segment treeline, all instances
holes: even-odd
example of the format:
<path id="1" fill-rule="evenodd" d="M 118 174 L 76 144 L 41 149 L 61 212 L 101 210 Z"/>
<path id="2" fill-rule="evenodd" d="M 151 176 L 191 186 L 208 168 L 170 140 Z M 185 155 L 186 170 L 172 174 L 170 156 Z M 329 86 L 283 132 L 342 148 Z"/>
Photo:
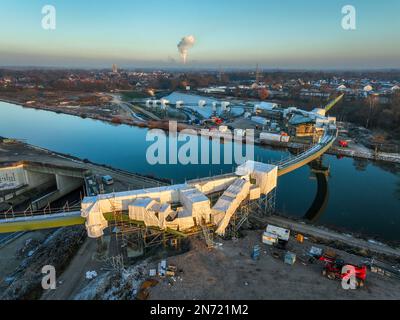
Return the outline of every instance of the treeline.
<path id="1" fill-rule="evenodd" d="M 332 115 L 336 116 L 338 120 L 351 122 L 369 129 L 382 129 L 392 134 L 393 138 L 400 139 L 400 92 L 396 92 L 388 103 L 380 103 L 378 97 L 371 96 L 363 100 L 349 101 L 344 101 L 340 103 L 331 111 Z"/>

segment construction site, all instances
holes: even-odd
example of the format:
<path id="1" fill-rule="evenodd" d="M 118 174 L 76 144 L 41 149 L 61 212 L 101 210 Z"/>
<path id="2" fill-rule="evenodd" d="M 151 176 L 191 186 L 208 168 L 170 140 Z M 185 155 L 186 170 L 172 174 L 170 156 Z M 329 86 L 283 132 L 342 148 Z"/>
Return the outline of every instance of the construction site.
<path id="1" fill-rule="evenodd" d="M 189 180 L 184 183 L 174 184 L 94 164 L 7 140 L 3 141 L 6 156 L 2 159 L 4 175 L 9 185 L 3 196 L 7 201 L 1 215 L 0 233 L 8 234 L 0 250 L 5 250 L 3 274 L 3 299 L 213 299 L 217 298 L 232 299 L 313 299 L 317 298 L 338 299 L 398 299 L 400 290 L 399 250 L 380 243 L 374 243 L 317 227 L 288 220 L 276 216 L 276 190 L 281 177 L 305 165 L 314 163 L 331 148 L 338 135 L 335 119 L 325 115 L 340 97 L 324 108 L 311 111 L 286 110 L 283 118 L 305 118 L 307 125 L 295 131 L 294 135 L 305 134 L 313 139 L 310 147 L 280 161 L 265 163 L 249 160 L 240 165 L 231 173 Z M 44 291 L 40 288 L 40 268 L 48 264 L 57 266 L 61 270 L 56 290 Z M 345 275 L 342 271 L 342 266 L 353 266 L 357 290 L 343 290 L 341 283 Z M 81 187 L 79 197 L 70 203 L 66 201 L 57 207 L 50 204 Z M 40 197 L 33 202 L 24 197 L 29 191 L 40 189 Z M 276 290 L 266 290 L 265 283 L 276 286 Z M 307 132 L 310 120 L 313 124 L 311 132 Z M 10 259 L 16 249 L 20 254 Z M 276 134 L 270 133 L 268 137 L 275 139 Z"/>

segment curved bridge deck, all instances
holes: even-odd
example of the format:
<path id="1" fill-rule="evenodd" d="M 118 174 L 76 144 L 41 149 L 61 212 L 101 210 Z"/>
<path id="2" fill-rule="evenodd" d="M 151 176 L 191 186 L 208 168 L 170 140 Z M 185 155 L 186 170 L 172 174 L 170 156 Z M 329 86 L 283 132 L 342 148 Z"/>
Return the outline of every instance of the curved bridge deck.
<path id="1" fill-rule="evenodd" d="M 316 144 L 312 147 L 304 152 L 292 158 L 283 161 L 277 164 L 278 166 L 278 175 L 281 176 L 288 173 L 293 171 L 309 163 L 323 155 L 333 144 L 337 137 L 337 130 L 328 130 L 322 138 L 320 142 Z"/>

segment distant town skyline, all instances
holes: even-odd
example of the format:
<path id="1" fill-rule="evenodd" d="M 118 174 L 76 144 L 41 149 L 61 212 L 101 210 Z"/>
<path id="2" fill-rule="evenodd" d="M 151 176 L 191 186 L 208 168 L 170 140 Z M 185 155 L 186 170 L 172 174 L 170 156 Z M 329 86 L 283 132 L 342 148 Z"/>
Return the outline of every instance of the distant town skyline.
<path id="1" fill-rule="evenodd" d="M 0 16 L 0 66 L 26 66 L 88 68 L 110 68 L 114 64 L 121 68 L 255 68 L 256 64 L 265 69 L 379 69 L 400 68 L 399 18 L 400 1 L 388 0 L 381 2 L 370 0 L 356 0 L 348 1 L 334 0 L 323 2 L 315 0 L 305 1 L 288 0 L 284 2 L 261 0 L 240 1 L 236 0 L 201 1 L 183 0 L 162 0 L 130 1 L 116 0 L 112 2 L 88 0 L 83 2 L 72 0 L 66 1 L 14 0 L 3 1 Z M 343 16 L 341 8 L 347 4 L 356 7 L 357 30 L 344 30 L 341 25 Z M 46 5 L 53 5 L 56 9 L 56 30 L 46 30 L 42 28 L 42 8 Z M 186 67 L 182 64 L 177 46 L 179 41 L 187 35 L 193 35 L 196 41 L 189 53 Z"/>

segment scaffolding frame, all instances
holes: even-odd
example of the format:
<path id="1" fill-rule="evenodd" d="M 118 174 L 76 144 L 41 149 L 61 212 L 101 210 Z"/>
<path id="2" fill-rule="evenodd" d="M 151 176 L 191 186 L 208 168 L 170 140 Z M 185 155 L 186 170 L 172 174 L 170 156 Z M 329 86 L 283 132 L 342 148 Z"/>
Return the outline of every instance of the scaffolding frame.
<path id="1" fill-rule="evenodd" d="M 264 218 L 271 215 L 275 212 L 276 204 L 276 188 L 275 188 L 267 194 L 256 200 L 245 199 L 232 217 L 229 224 L 225 235 L 229 238 L 238 238 L 239 234 L 239 230 L 245 225 L 248 225 L 249 217 L 257 217 Z"/>
<path id="2" fill-rule="evenodd" d="M 124 248 L 133 247 L 145 254 L 152 248 L 162 245 L 164 248 L 171 247 L 178 251 L 181 247 L 181 239 L 200 234 L 204 237 L 207 247 L 211 250 L 214 246 L 214 239 L 215 227 L 202 221 L 190 230 L 186 231 L 182 233 L 167 229 L 164 230 L 152 227 L 148 227 L 141 223 L 126 218 L 127 212 L 117 211 L 114 198 L 109 200 L 113 218 L 109 223 L 110 230 L 115 230 L 114 234 L 118 252 L 117 256 L 121 256 L 122 262 L 118 262 L 119 265 L 129 258 Z M 250 216 L 255 216 L 264 217 L 275 213 L 276 191 L 276 187 L 272 191 L 256 200 L 245 199 L 232 217 L 227 229 L 226 236 L 234 238 L 238 237 L 240 229 L 247 223 Z M 208 195 L 211 204 L 216 202 L 223 192 L 223 191 Z"/>
<path id="3" fill-rule="evenodd" d="M 142 223 L 124 218 L 125 212 L 115 211 L 113 213 L 113 219 L 110 223 L 109 227 L 115 230 L 114 235 L 117 245 L 118 255 L 122 255 L 125 261 L 129 259 L 126 248 L 132 247 L 145 254 L 150 250 L 161 245 L 165 248 L 169 247 L 178 250 L 181 248 L 181 240 L 186 237 L 176 232 L 176 233 L 172 230 L 163 230 L 151 227 L 152 228 L 147 227 Z"/>

